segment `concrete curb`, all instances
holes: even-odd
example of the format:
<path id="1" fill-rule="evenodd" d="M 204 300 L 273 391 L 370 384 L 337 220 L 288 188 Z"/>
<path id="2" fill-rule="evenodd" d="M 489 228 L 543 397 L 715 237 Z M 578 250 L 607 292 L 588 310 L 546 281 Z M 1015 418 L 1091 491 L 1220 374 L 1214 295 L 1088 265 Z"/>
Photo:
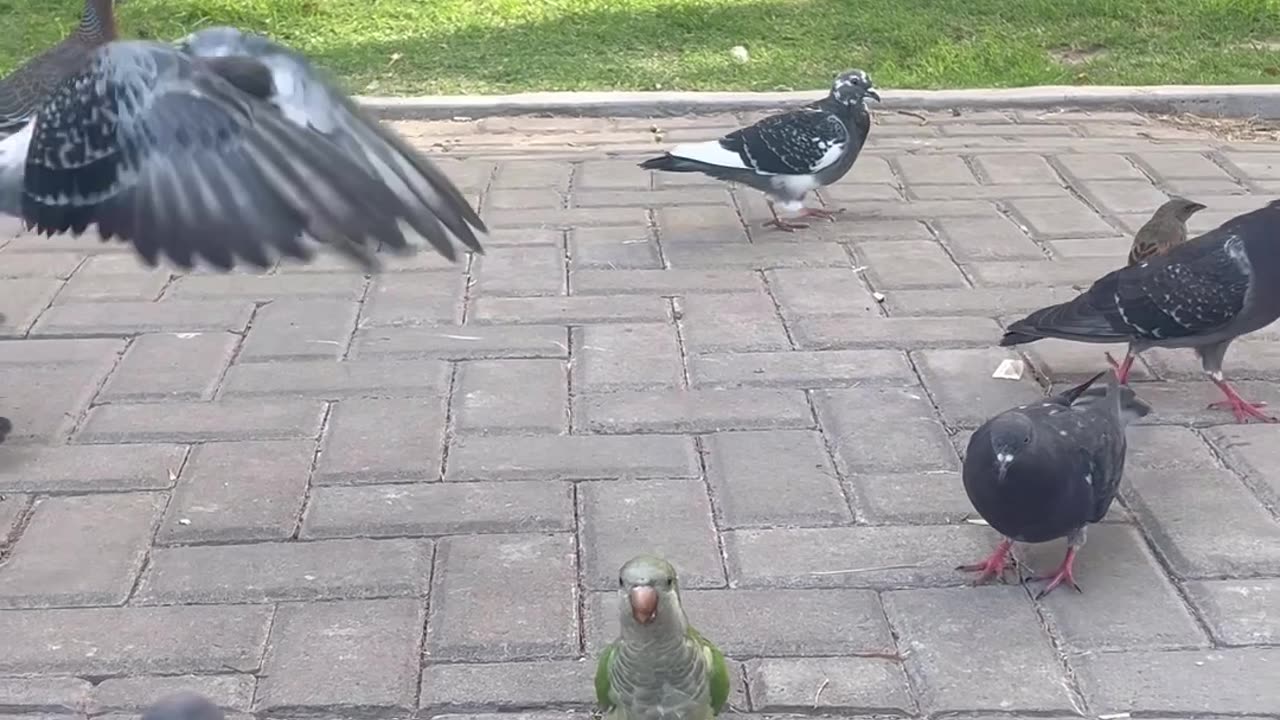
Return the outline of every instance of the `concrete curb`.
<path id="1" fill-rule="evenodd" d="M 975 110 L 1048 110 L 1133 111 L 1151 113 L 1186 113 L 1223 117 L 1280 119 L 1280 84 L 1272 85 L 1203 86 L 1118 86 L 1096 87 L 1053 86 L 1007 89 L 940 90 L 882 90 L 883 109 L 924 111 Z M 791 92 L 545 92 L 504 95 L 396 97 L 357 97 L 360 103 L 381 118 L 395 120 L 418 120 L 523 115 L 661 117 L 690 114 L 769 110 L 797 105 L 821 97 L 822 90 Z"/>

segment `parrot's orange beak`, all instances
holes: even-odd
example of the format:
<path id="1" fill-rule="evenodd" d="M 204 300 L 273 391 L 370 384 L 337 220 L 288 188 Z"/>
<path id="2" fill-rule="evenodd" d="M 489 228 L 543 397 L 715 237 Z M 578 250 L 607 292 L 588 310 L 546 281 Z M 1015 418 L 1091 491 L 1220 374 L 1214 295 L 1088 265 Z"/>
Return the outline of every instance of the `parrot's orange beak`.
<path id="1" fill-rule="evenodd" d="M 654 588 L 646 586 L 638 586 L 631 589 L 629 595 L 629 600 L 634 619 L 642 625 L 650 623 L 656 615 L 658 604 L 658 594 Z"/>

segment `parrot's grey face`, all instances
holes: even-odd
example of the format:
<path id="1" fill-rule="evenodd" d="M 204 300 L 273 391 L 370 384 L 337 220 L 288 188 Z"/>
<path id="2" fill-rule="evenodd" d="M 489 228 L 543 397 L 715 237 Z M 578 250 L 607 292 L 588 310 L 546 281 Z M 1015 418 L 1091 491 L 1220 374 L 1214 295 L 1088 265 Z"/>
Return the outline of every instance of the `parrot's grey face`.
<path id="1" fill-rule="evenodd" d="M 630 609 L 630 614 L 638 624 L 647 625 L 653 622 L 659 615 L 661 611 L 672 606 L 677 586 L 676 574 L 671 565 L 665 561 L 651 556 L 638 556 L 624 565 L 619 575 L 619 586 Z"/>

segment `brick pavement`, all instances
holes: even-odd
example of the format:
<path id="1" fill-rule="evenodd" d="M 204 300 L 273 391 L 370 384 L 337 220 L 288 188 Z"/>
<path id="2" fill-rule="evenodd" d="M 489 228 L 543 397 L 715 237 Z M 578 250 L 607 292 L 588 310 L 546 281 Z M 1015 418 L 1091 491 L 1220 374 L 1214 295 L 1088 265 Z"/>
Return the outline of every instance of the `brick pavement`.
<path id="1" fill-rule="evenodd" d="M 1217 392 L 1200 378 L 1190 352 L 1152 351 L 1134 376 L 1157 412 L 1133 431 L 1124 505 L 1091 534 L 1079 567 L 1084 596 L 1061 590 L 1038 604 L 1020 586 L 969 587 L 953 567 L 988 550 L 993 533 L 974 523 L 956 472 L 967 432 L 991 413 L 1102 368 L 1102 348 L 1047 341 L 1026 348 L 1033 370 L 1020 382 L 992 380 L 1001 323 L 1069 293 L 1123 260 L 1130 234 L 1169 191 L 1209 204 L 1191 223 L 1199 231 L 1280 194 L 1280 152 L 1273 146 L 1225 141 L 1125 114 L 978 114 L 914 118 L 884 113 L 853 175 L 829 191 L 852 215 L 792 236 L 764 230 L 761 197 L 693 176 L 650 176 L 633 165 L 640 154 L 735 127 L 742 117 L 572 120 L 522 118 L 400 126 L 435 151 L 495 228 L 487 255 L 456 267 L 424 255 L 367 280 L 330 259 L 265 275 L 147 272 L 123 249 L 87 240 L 8 238 L 0 252 L 0 393 L 16 429 L 0 455 L 0 716 L 131 715 L 164 690 L 195 687 L 242 714 L 276 717 L 401 717 L 517 711 L 544 719 L 590 710 L 592 655 L 612 633 L 612 576 L 625 557 L 645 548 L 668 553 L 683 571 L 691 616 L 733 659 L 740 712 L 767 715 L 1057 717 L 1143 711 L 1146 717 L 1280 716 L 1280 489 L 1276 427 L 1239 427 L 1203 407 Z M 1236 344 L 1227 365 L 1249 395 L 1280 402 L 1280 335 L 1272 328 Z M 1034 565 L 1057 562 L 1059 542 L 1024 551 Z"/>

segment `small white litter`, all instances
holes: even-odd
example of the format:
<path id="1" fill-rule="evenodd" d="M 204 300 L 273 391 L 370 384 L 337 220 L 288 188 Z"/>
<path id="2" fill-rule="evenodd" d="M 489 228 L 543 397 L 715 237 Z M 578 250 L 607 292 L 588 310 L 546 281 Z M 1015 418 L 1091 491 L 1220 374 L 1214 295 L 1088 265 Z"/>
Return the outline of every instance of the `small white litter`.
<path id="1" fill-rule="evenodd" d="M 1025 368 L 1025 364 L 1022 360 L 1006 358 L 1002 360 L 992 375 L 993 379 L 1020 380 L 1024 374 Z"/>
<path id="2" fill-rule="evenodd" d="M 730 50 L 730 54 L 736 62 L 743 63 L 748 62 L 750 58 L 748 50 L 744 46 L 738 45 L 740 46 L 735 46 Z"/>

